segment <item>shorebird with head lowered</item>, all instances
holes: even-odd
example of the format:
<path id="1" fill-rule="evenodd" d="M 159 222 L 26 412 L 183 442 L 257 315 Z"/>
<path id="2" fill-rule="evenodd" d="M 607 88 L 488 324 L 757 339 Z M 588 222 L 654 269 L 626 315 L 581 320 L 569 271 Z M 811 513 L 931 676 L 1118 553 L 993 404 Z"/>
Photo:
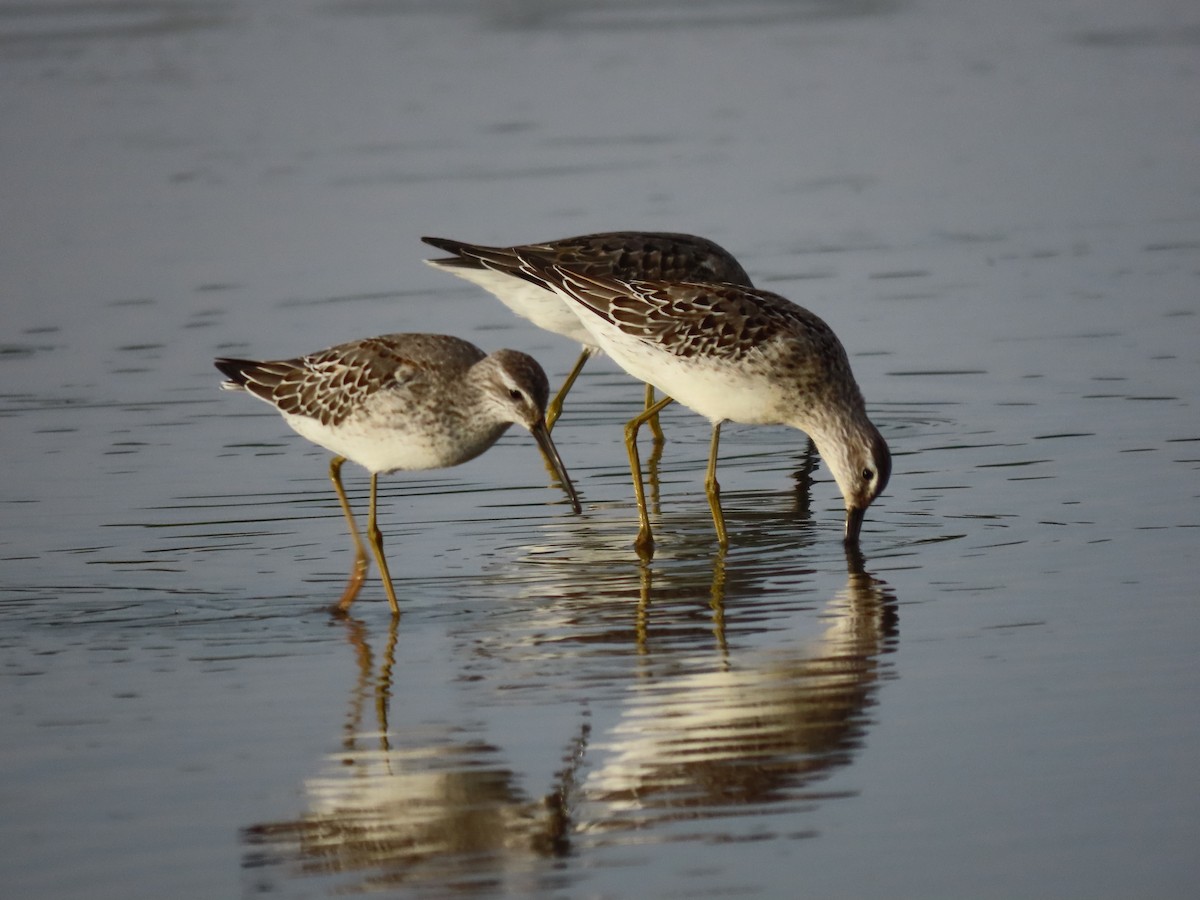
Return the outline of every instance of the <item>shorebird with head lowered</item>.
<path id="1" fill-rule="evenodd" d="M 487 354 L 472 344 L 453 336 L 432 334 L 390 334 L 345 343 L 298 358 L 270 361 L 217 358 L 214 365 L 227 377 L 222 389 L 245 391 L 275 407 L 294 431 L 335 454 L 328 470 L 355 547 L 355 559 L 348 583 L 334 610 L 345 613 L 359 592 L 370 564 L 341 481 L 341 466 L 349 459 L 370 472 L 368 536 L 393 614 L 400 614 L 377 523 L 377 475 L 402 470 L 425 470 L 459 465 L 485 452 L 514 422 L 530 430 L 567 493 L 575 512 L 580 512 L 580 502 L 544 421 L 549 385 L 541 365 L 526 354 L 506 349 Z"/>
<path id="2" fill-rule="evenodd" d="M 866 414 L 863 397 L 853 375 L 845 349 L 831 328 L 820 317 L 776 294 L 744 286 L 691 281 L 635 280 L 588 274 L 560 265 L 554 257 L 527 251 L 520 254 L 517 265 L 504 264 L 506 273 L 553 290 L 573 306 L 595 341 L 622 369 L 668 395 L 627 423 L 626 440 L 641 523 L 636 546 L 645 554 L 652 552 L 653 542 L 636 442 L 639 427 L 673 399 L 707 418 L 713 427 L 705 486 L 720 545 L 729 546 L 715 473 L 722 422 L 789 425 L 808 434 L 841 490 L 846 510 L 844 541 L 857 544 L 866 509 L 886 487 L 892 470 L 888 444 Z"/>
<path id="3" fill-rule="evenodd" d="M 588 359 L 601 350 L 600 346 L 574 309 L 551 289 L 513 273 L 520 265 L 523 254 L 535 253 L 539 259 L 589 276 L 609 276 L 624 280 L 693 281 L 751 286 L 750 278 L 735 257 L 711 240 L 685 233 L 620 231 L 580 235 L 540 243 L 502 247 L 488 246 L 435 237 L 423 237 L 422 241 L 452 255 L 446 258 L 425 260 L 429 265 L 479 285 L 499 298 L 510 310 L 543 329 L 571 339 L 583 345 L 580 356 L 547 409 L 547 426 L 552 429 L 562 410 L 563 402 Z M 653 388 L 647 385 L 646 407 L 653 404 Z M 657 438 L 661 438 L 656 416 L 649 420 Z"/>

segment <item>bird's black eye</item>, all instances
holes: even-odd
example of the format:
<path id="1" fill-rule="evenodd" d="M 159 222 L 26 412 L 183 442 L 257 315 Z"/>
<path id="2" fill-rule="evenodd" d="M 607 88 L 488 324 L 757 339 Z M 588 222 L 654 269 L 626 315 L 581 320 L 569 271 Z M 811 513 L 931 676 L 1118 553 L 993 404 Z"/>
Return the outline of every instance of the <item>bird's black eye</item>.
<path id="1" fill-rule="evenodd" d="M 521 391 L 517 389 L 510 389 L 509 393 L 510 399 L 515 400 L 519 400 L 523 399 L 523 395 Z"/>
<path id="2" fill-rule="evenodd" d="M 874 478 L 875 474 L 871 468 L 865 468 L 862 473 L 863 481 L 870 481 Z"/>

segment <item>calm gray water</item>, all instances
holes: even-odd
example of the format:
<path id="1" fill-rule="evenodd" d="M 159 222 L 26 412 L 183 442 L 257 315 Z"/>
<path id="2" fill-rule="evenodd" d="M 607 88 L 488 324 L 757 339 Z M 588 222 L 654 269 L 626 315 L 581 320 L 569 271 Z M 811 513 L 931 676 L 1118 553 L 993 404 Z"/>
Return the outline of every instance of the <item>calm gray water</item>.
<path id="1" fill-rule="evenodd" d="M 1200 11 L 1193 2 L 683 2 L 150 1 L 0 5 L 0 322 L 0 885 L 9 897 L 319 897 L 364 891 L 413 896 L 1185 897 L 1195 893 L 1200 825 L 1196 554 L 1200 523 Z M 392 627 L 378 580 L 370 580 L 350 622 L 329 619 L 351 559 L 321 451 L 302 442 L 263 404 L 217 391 L 216 354 L 285 356 L 384 331 L 430 330 L 532 352 L 558 380 L 578 349 L 517 320 L 488 295 L 422 265 L 422 233 L 504 244 L 614 228 L 689 230 L 722 242 L 760 283 L 817 311 L 843 336 L 872 413 L 896 453 L 892 486 L 867 517 L 861 569 L 841 551 L 839 495 L 796 431 L 728 426 L 720 470 L 732 548 L 717 554 L 702 483 L 709 427 L 687 410 L 670 410 L 656 481 L 657 556 L 641 565 L 621 425 L 639 405 L 639 387 L 602 360 L 587 368 L 554 434 L 587 507 L 574 517 L 522 431 L 460 469 L 385 478 L 381 516 L 405 615 Z M 366 479 L 348 467 L 352 498 L 363 508 Z"/>

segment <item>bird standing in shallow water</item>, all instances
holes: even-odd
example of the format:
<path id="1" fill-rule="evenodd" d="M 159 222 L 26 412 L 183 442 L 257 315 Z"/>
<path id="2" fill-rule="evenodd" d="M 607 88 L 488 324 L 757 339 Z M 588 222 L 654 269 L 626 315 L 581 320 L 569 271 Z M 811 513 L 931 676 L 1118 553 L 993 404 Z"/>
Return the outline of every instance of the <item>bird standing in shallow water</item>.
<path id="1" fill-rule="evenodd" d="M 547 426 L 552 429 L 562 410 L 563 402 L 587 360 L 601 348 L 570 304 L 552 290 L 513 273 L 521 264 L 522 255 L 532 253 L 542 260 L 591 276 L 609 276 L 624 280 L 694 281 L 751 286 L 750 278 L 736 259 L 719 245 L 704 238 L 684 233 L 623 231 L 582 235 L 535 244 L 500 247 L 470 244 L 446 238 L 422 237 L 424 242 L 453 255 L 449 258 L 426 260 L 427 264 L 479 285 L 495 295 L 512 311 L 543 329 L 571 339 L 583 345 L 580 356 L 547 409 Z M 649 419 L 657 440 L 663 439 L 656 415 Z M 646 408 L 654 403 L 653 388 L 647 383 Z"/>
<path id="2" fill-rule="evenodd" d="M 865 510 L 886 487 L 891 473 L 891 456 L 886 442 L 869 418 L 843 346 L 829 326 L 817 316 L 774 293 L 736 285 L 621 279 L 584 273 L 559 265 L 554 258 L 528 251 L 507 272 L 554 290 L 574 305 L 598 345 L 626 371 L 668 395 L 627 423 L 626 439 L 641 522 L 636 545 L 644 556 L 652 552 L 653 544 L 636 442 L 639 426 L 673 399 L 709 419 L 713 427 L 705 487 L 721 547 L 729 545 L 715 472 L 721 423 L 786 424 L 808 433 L 833 475 L 846 503 L 844 541 L 853 546 L 858 540 Z"/>
<path id="3" fill-rule="evenodd" d="M 275 361 L 217 358 L 214 365 L 228 378 L 222 389 L 246 391 L 275 407 L 294 431 L 335 454 L 328 471 L 355 545 L 355 564 L 336 610 L 345 613 L 360 590 L 370 563 L 341 482 L 341 467 L 348 458 L 370 472 L 368 536 L 393 614 L 400 614 L 376 519 L 378 474 L 402 470 L 423 470 L 460 465 L 487 450 L 514 422 L 530 430 L 567 493 L 575 512 L 581 511 L 578 497 L 545 425 L 545 409 L 549 391 L 546 374 L 534 359 L 515 350 L 500 350 L 488 355 L 472 344 L 452 336 L 429 334 L 392 334 L 349 342 L 299 358 Z"/>

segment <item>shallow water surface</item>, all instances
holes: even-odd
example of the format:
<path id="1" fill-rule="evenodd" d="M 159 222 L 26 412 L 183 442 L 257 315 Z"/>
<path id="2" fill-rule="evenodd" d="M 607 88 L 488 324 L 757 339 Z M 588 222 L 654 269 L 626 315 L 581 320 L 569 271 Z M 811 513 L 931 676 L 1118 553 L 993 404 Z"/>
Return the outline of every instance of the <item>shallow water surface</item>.
<path id="1" fill-rule="evenodd" d="M 0 543 L 0 884 L 17 897 L 444 895 L 623 896 L 1182 897 L 1194 891 L 1200 802 L 1189 788 L 1200 739 L 1193 553 L 1200 525 L 1198 112 L 1200 18 L 1188 4 L 882 3 L 157 3 L 0 7 L 0 164 L 8 223 L 0 250 L 0 451 L 5 462 Z M 330 618 L 352 558 L 322 451 L 304 443 L 263 403 L 218 391 L 214 355 L 287 356 L 390 330 L 443 332 L 535 354 L 557 382 L 579 349 L 526 325 L 481 291 L 422 265 L 424 233 L 502 244 L 617 228 L 693 231 L 722 242 L 760 283 L 816 311 L 842 335 L 874 419 L 895 453 L 891 487 L 867 515 L 860 556 L 843 551 L 838 490 L 799 432 L 726 425 L 719 471 L 731 548 L 718 552 L 703 486 L 710 427 L 690 411 L 668 407 L 661 448 L 645 444 L 658 549 L 649 563 L 633 552 L 636 516 L 620 429 L 641 403 L 641 388 L 603 359 L 588 363 L 554 435 L 586 506 L 576 517 L 520 428 L 462 468 L 382 478 L 381 520 L 404 615 L 393 623 L 374 576 L 346 620 Z M 365 510 L 366 477 L 346 467 L 352 503 Z"/>

